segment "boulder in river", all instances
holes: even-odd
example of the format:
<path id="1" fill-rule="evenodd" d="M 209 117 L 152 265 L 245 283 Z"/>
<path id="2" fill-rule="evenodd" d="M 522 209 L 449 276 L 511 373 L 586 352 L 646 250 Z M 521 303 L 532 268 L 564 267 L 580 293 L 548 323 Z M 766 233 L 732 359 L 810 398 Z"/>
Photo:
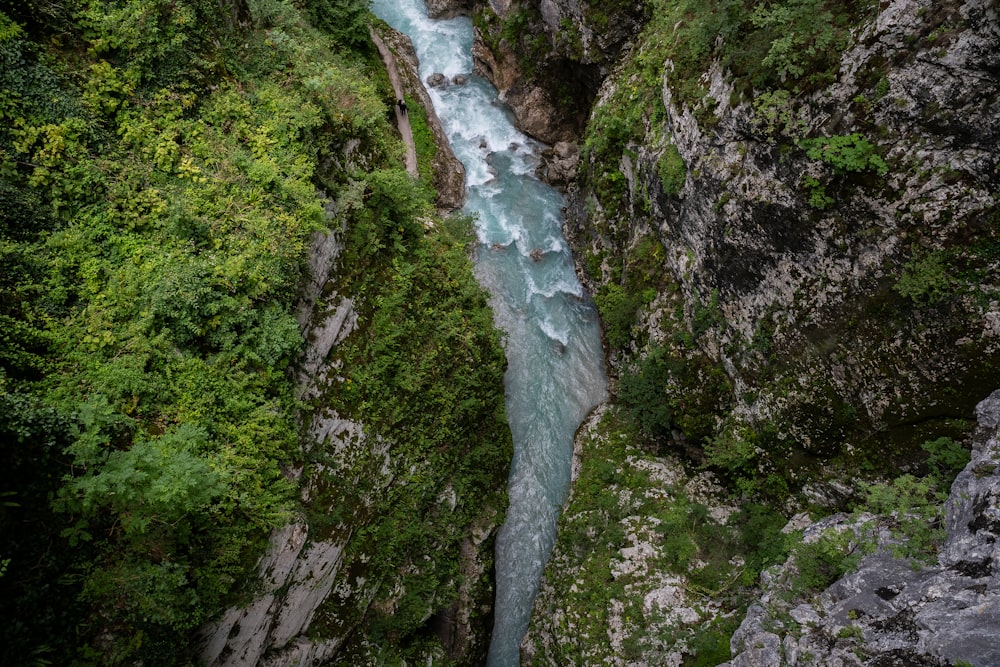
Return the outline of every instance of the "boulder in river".
<path id="1" fill-rule="evenodd" d="M 446 76 L 442 73 L 436 72 L 427 77 L 426 82 L 430 87 L 435 88 L 446 86 L 448 84 L 448 80 Z"/>

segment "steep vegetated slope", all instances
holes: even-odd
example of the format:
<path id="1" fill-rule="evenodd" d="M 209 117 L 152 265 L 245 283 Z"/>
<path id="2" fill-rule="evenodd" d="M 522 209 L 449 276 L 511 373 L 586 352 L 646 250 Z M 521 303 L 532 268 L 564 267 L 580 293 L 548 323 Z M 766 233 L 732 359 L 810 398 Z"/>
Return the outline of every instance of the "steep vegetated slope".
<path id="1" fill-rule="evenodd" d="M 274 574 L 260 554 L 289 534 L 306 554 L 335 542 L 343 572 L 324 564 L 340 597 L 315 611 L 327 592 L 312 585 L 319 572 L 299 568 L 283 587 L 319 600 L 294 627 L 281 618 L 278 636 L 261 634 L 259 651 L 281 662 L 302 633 L 323 641 L 324 659 L 349 663 L 433 655 L 471 661 L 483 649 L 485 620 L 474 618 L 489 601 L 489 536 L 502 508 L 510 441 L 503 414 L 503 357 L 484 296 L 470 276 L 468 219 L 443 220 L 435 214 L 430 174 L 415 182 L 403 171 L 401 143 L 389 119 L 394 96 L 368 37 L 368 8 L 351 0 L 88 0 L 84 2 L 0 2 L 0 369 L 2 658 L 3 664 L 190 664 L 203 649 L 198 630 L 225 611 L 259 599 L 255 573 Z M 459 594 L 472 635 L 454 640 L 453 621 Z M 351 447 L 316 425 L 351 423 Z M 327 316 L 338 311 L 350 325 L 334 330 Z M 425 140 L 422 161 L 432 160 L 434 147 Z M 415 112 L 413 126 L 430 135 Z"/>
<path id="2" fill-rule="evenodd" d="M 552 140 L 573 136 L 574 121 L 556 113 L 560 130 L 533 125 L 531 105 L 517 104 L 517 87 L 533 76 L 555 91 L 562 76 L 544 79 L 545 66 L 557 60 L 583 78 L 594 63 L 611 72 L 596 93 L 584 133 L 577 183 L 570 187 L 567 231 L 577 251 L 581 272 L 601 311 L 617 400 L 581 434 L 579 475 L 523 654 L 540 664 L 586 663 L 715 664 L 729 656 L 728 638 L 761 570 L 790 550 L 805 550 L 812 567 L 797 585 L 818 591 L 850 567 L 847 540 L 803 547 L 796 531 L 810 521 L 804 514 L 781 532 L 791 514 L 849 509 L 916 514 L 926 526 L 941 520 L 937 502 L 963 460 L 962 445 L 975 403 L 995 389 L 998 374 L 998 213 L 1000 106 L 1000 30 L 995 2 L 777 0 L 769 2 L 655 0 L 623 9 L 614 4 L 494 2 L 481 10 L 481 56 L 526 128 Z M 931 558 L 943 535 L 922 533 L 905 521 L 915 551 Z M 563 61 L 561 48 L 578 37 L 585 47 Z M 592 99 L 584 96 L 565 112 L 577 113 Z M 600 34 L 615 36 L 602 52 Z"/>

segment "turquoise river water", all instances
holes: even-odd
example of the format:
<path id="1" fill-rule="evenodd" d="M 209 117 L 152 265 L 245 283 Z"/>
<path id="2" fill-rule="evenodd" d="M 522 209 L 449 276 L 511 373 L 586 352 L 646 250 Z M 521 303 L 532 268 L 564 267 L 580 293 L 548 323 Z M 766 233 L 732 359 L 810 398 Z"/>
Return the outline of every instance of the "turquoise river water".
<path id="1" fill-rule="evenodd" d="M 574 433 L 588 412 L 605 397 L 606 382 L 597 313 L 574 274 L 571 254 L 561 232 L 562 195 L 533 176 L 541 146 L 514 128 L 510 111 L 497 102 L 497 91 L 480 77 L 470 76 L 468 83 L 428 90 L 454 151 L 467 170 L 467 211 L 476 215 L 479 244 L 476 260 L 476 277 L 490 293 L 496 324 L 504 332 L 508 368 L 505 378 L 507 410 L 515 450 L 508 484 L 510 508 L 497 538 L 495 619 L 488 660 L 489 667 L 507 667 L 519 665 L 519 646 L 526 631 L 542 572 L 554 546 L 559 512 L 569 492 Z M 468 18 L 429 21 L 423 0 L 373 0 L 375 14 L 412 39 L 419 58 L 421 79 L 440 72 L 450 80 L 456 75 L 472 75 L 472 24 Z"/>

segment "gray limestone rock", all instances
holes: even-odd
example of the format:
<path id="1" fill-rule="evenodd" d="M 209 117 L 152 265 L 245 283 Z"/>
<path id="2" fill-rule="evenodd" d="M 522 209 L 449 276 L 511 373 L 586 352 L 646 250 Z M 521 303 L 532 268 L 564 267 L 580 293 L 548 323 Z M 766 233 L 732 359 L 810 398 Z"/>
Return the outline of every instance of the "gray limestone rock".
<path id="1" fill-rule="evenodd" d="M 781 437 L 814 454 L 842 444 L 850 430 L 893 431 L 945 414 L 965 414 L 993 381 L 987 368 L 1000 359 L 995 270 L 984 270 L 983 284 L 951 295 L 938 309 L 904 295 L 900 276 L 920 275 L 923 261 L 975 243 L 976 230 L 994 229 L 1000 189 L 996 167 L 1000 159 L 1000 25 L 995 1 L 971 0 L 943 5 L 917 0 L 892 0 L 858 30 L 843 54 L 836 80 L 818 90 L 781 98 L 743 92 L 720 65 L 711 66 L 699 80 L 705 95 L 692 103 L 674 90 L 674 63 L 666 62 L 662 75 L 665 121 L 653 121 L 623 150 L 620 165 L 582 165 L 585 173 L 620 172 L 627 195 L 604 210 L 596 191 L 570 188 L 565 233 L 576 250 L 608 260 L 597 280 L 579 271 L 593 294 L 615 277 L 614 267 L 632 258 L 641 241 L 663 246 L 662 278 L 677 285 L 684 326 L 710 294 L 717 294 L 720 326 L 701 336 L 699 350 L 725 370 L 734 387 L 735 412 L 748 422 L 780 424 Z M 855 136 L 871 141 L 890 167 L 886 174 L 847 175 L 798 148 L 803 138 Z M 634 339 L 669 342 L 677 321 L 662 317 L 669 294 L 638 313 Z M 849 485 L 811 487 L 816 502 L 834 507 L 854 492 Z M 664 188 L 660 167 L 675 149 L 683 162 L 683 178 L 672 188 Z M 805 177 L 821 182 L 835 202 L 825 207 L 811 205 Z M 594 104 L 600 108 L 625 81 L 609 77 Z M 919 36 L 933 34 L 937 21 L 949 39 L 931 46 Z M 772 377 L 770 388 L 757 382 L 761 375 Z"/>
<path id="2" fill-rule="evenodd" d="M 565 187 L 575 179 L 580 160 L 580 150 L 578 145 L 570 142 L 561 141 L 541 153 L 541 163 L 535 172 L 539 177 L 552 185 L 559 187 Z"/>
<path id="3" fill-rule="evenodd" d="M 971 460 L 955 480 L 944 508 L 947 536 L 934 565 L 920 566 L 882 550 L 864 558 L 856 570 L 831 585 L 812 604 L 802 602 L 786 611 L 801 627 L 798 632 L 785 634 L 782 650 L 772 629 L 784 610 L 775 595 L 764 595 L 772 602 L 752 606 L 732 640 L 732 666 L 818 665 L 897 665 L 939 667 L 962 661 L 978 666 L 1000 665 L 1000 542 L 1000 389 L 977 406 L 978 427 L 974 439 Z M 771 577 L 771 583 L 780 582 L 781 577 Z"/>
<path id="4" fill-rule="evenodd" d="M 434 19 L 447 19 L 459 16 L 471 14 L 473 3 L 469 0 L 425 0 L 429 18 Z"/>
<path id="5" fill-rule="evenodd" d="M 429 86 L 433 88 L 442 87 L 447 85 L 449 81 L 447 77 L 443 74 L 438 72 L 432 74 L 427 77 L 426 82 Z"/>

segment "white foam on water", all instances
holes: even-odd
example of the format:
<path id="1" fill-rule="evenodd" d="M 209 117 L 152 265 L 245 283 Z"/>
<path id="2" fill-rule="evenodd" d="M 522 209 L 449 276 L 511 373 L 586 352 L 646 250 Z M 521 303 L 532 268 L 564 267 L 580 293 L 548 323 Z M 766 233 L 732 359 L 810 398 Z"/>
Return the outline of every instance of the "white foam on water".
<path id="1" fill-rule="evenodd" d="M 467 211 L 477 214 L 477 235 L 482 244 L 476 255 L 476 277 L 490 293 L 495 322 L 505 332 L 507 412 L 515 448 L 508 485 L 510 506 L 497 538 L 495 620 L 487 664 L 491 667 L 513 667 L 519 664 L 519 645 L 525 634 L 541 576 L 555 541 L 559 511 L 568 493 L 574 432 L 590 410 L 605 397 L 606 383 L 596 312 L 576 278 L 567 245 L 561 235 L 562 196 L 533 177 L 541 146 L 514 128 L 510 112 L 496 101 L 496 91 L 478 77 L 470 77 L 468 83 L 430 89 L 430 95 L 457 157 L 466 165 L 468 189 Z M 471 71 L 472 26 L 468 18 L 430 22 L 422 0 L 373 0 L 373 12 L 411 37 L 420 60 L 421 78 L 440 72 L 449 78 Z"/>

